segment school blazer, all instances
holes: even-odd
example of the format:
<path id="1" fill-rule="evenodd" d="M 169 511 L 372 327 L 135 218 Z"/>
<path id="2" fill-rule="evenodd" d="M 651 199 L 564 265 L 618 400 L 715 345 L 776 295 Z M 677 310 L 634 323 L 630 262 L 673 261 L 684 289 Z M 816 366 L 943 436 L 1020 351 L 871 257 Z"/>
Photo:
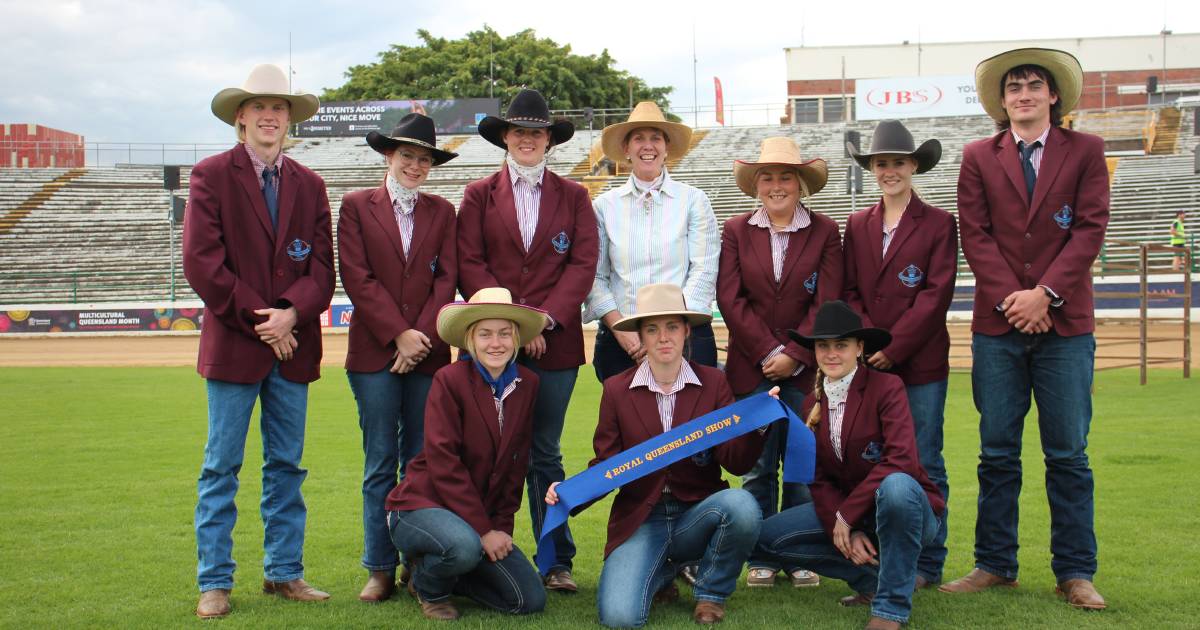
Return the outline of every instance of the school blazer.
<path id="1" fill-rule="evenodd" d="M 240 144 L 227 151 L 202 160 L 192 169 L 182 239 L 184 276 L 205 305 L 197 364 L 199 373 L 206 378 L 239 383 L 255 383 L 265 378 L 277 361 L 272 349 L 260 340 L 253 327 L 267 319 L 253 312 L 259 308 L 295 306 L 298 317 L 295 335 L 298 345 L 292 359 L 278 363 L 282 377 L 293 382 L 307 383 L 318 379 L 322 345 L 319 317 L 330 305 L 334 287 L 333 252 L 330 209 L 322 177 L 286 156 L 281 163 L 278 197 L 278 228 L 273 230 L 260 185 L 245 148 Z"/>
<path id="2" fill-rule="evenodd" d="M 927 204 L 914 194 L 896 229 L 886 255 L 882 251 L 883 202 L 849 216 L 843 240 L 845 269 L 844 300 L 863 316 L 865 325 L 889 329 L 893 341 L 882 351 L 896 364 L 893 370 L 909 385 L 929 383 L 946 379 L 949 373 L 949 337 L 946 325 L 946 315 L 954 295 L 958 245 L 955 219 L 950 213 Z"/>
<path id="3" fill-rule="evenodd" d="M 436 316 L 442 306 L 454 300 L 456 273 L 455 213 L 452 205 L 440 196 L 420 192 L 414 208 L 414 225 L 409 254 L 405 259 L 400 232 L 386 186 L 348 193 L 343 197 L 338 224 L 339 271 L 343 287 L 354 306 L 349 329 L 348 348 L 345 364 L 347 371 L 374 372 L 390 367 L 396 351 L 395 337 L 414 327 L 429 338 L 433 349 L 413 370 L 430 376 L 450 362 L 450 348 L 436 333 Z"/>
<path id="4" fill-rule="evenodd" d="M 515 303 L 546 309 L 555 322 L 554 328 L 543 332 L 547 347 L 545 354 L 533 364 L 543 369 L 565 369 L 577 367 L 585 362 L 581 321 L 582 305 L 594 281 L 599 248 L 599 231 L 587 189 L 546 169 L 543 177 L 538 222 L 529 253 L 523 247 L 508 168 L 505 164 L 497 173 L 467 185 L 459 211 L 457 235 L 460 292 L 467 299 L 481 288 L 502 287 L 509 289 Z"/>
<path id="5" fill-rule="evenodd" d="M 957 190 L 963 252 L 976 278 L 972 331 L 988 335 L 1001 335 L 1013 330 L 1002 313 L 995 309 L 1011 292 L 1046 285 L 1066 301 L 1061 306 L 1049 308 L 1055 332 L 1065 337 L 1094 332 L 1094 308 L 1091 266 L 1101 250 L 1109 217 L 1109 182 L 1102 138 L 1056 127 L 1049 131 L 1031 204 L 1028 200 L 1018 151 L 1010 130 L 965 146 Z"/>

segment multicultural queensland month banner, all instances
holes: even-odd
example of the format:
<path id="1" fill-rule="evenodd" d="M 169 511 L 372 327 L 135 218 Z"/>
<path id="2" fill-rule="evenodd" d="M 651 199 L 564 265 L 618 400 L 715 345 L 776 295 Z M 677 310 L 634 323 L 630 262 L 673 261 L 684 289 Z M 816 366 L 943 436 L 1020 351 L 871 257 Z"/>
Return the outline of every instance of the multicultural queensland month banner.
<path id="1" fill-rule="evenodd" d="M 0 311 L 0 333 L 61 333 L 157 331 L 194 331 L 199 329 L 202 308 L 129 308 L 105 308 L 91 310 L 69 309 L 39 310 L 14 310 Z"/>
<path id="2" fill-rule="evenodd" d="M 324 102 L 316 114 L 310 119 L 297 125 L 297 137 L 364 136 L 371 131 L 387 134 L 393 129 L 399 120 L 410 113 L 416 112 L 433 118 L 437 134 L 466 134 L 475 133 L 479 122 L 487 115 L 499 116 L 500 100 L 492 98 L 469 98 L 465 99 L 360 101 L 346 102 Z"/>

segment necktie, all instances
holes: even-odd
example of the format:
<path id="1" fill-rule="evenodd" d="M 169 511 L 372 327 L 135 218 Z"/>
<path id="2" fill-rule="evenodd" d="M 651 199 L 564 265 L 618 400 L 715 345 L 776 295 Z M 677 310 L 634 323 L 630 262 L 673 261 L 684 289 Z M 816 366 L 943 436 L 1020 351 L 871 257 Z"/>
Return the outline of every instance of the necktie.
<path id="1" fill-rule="evenodd" d="M 270 217 L 273 229 L 277 229 L 278 205 L 278 192 L 276 175 L 273 168 L 268 167 L 263 169 L 263 192 L 264 198 Z"/>
<path id="2" fill-rule="evenodd" d="M 1031 157 L 1034 151 L 1041 146 L 1040 141 L 1036 141 L 1032 144 L 1026 145 L 1023 141 L 1019 141 L 1018 144 L 1027 191 L 1027 199 L 1031 203 L 1037 175 L 1032 163 Z"/>

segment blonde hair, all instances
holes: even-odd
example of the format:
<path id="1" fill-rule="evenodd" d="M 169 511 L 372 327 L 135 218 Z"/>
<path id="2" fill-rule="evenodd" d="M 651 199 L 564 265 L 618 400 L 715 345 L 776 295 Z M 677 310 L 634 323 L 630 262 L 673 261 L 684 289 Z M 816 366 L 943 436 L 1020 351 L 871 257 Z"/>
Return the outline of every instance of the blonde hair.
<path id="1" fill-rule="evenodd" d="M 473 336 L 475 330 L 478 324 L 485 319 L 504 319 L 502 318 L 484 318 L 471 323 L 464 332 L 463 347 L 472 358 L 476 357 L 476 351 Z M 514 343 L 513 353 L 508 362 L 510 363 L 516 360 L 517 355 L 522 346 L 519 327 L 514 321 L 505 319 L 512 327 L 512 336 Z"/>
<path id="2" fill-rule="evenodd" d="M 806 425 L 815 432 L 820 421 L 821 417 L 821 399 L 824 395 L 824 375 L 819 366 L 815 371 L 815 380 L 813 392 L 815 399 L 814 405 L 805 419 Z"/>

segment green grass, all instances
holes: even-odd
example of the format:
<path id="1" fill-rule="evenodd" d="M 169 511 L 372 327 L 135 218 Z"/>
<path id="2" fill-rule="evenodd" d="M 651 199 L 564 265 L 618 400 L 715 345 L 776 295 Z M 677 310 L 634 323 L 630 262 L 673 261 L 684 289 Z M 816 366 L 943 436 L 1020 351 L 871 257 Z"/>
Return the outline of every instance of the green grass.
<path id="1" fill-rule="evenodd" d="M 234 614 L 221 622 L 200 622 L 192 616 L 196 598 L 192 511 L 206 425 L 204 383 L 191 369 L 0 369 L 0 627 L 187 627 L 207 624 L 231 627 L 441 627 L 424 621 L 406 594 L 379 605 L 364 605 L 355 598 L 366 576 L 360 565 L 360 435 L 350 392 L 341 370 L 331 369 L 311 388 L 305 463 L 310 472 L 304 490 L 309 509 L 306 551 L 307 579 L 334 596 L 327 604 L 295 604 L 259 594 L 262 526 L 257 511 L 261 441 L 256 426 L 249 439 L 240 495 L 241 518 L 235 531 L 235 557 L 240 566 L 233 598 Z M 1192 462 L 1200 440 L 1197 386 L 1176 371 L 1155 370 L 1148 386 L 1139 387 L 1135 370 L 1098 373 L 1090 453 L 1096 477 L 1100 570 L 1096 581 L 1111 607 L 1100 614 L 1072 610 L 1054 596 L 1048 549 L 1048 517 L 1035 420 L 1032 416 L 1025 434 L 1025 484 L 1021 507 L 1021 588 L 1011 591 L 954 597 L 927 590 L 916 595 L 911 628 L 1040 627 L 1195 627 L 1200 576 L 1198 476 Z M 819 589 L 739 589 L 730 600 L 726 628 L 857 628 L 866 623 L 867 611 L 837 607 L 835 599 L 850 592 L 843 583 L 828 579 Z M 971 568 L 978 439 L 968 376 L 953 375 L 948 406 L 945 449 L 952 487 L 948 579 Z M 596 625 L 595 598 L 607 511 L 604 503 L 571 521 L 579 547 L 576 570 L 582 593 L 572 597 L 551 595 L 546 613 L 522 620 L 489 613 L 465 601 L 459 627 L 544 628 Z M 568 472 L 577 472 L 588 459 L 599 391 L 589 368 L 582 369 L 563 440 Z M 682 602 L 652 611 L 651 625 L 692 627 L 686 588 Z M 522 510 L 517 521 L 516 542 L 533 555 L 527 513 Z"/>

